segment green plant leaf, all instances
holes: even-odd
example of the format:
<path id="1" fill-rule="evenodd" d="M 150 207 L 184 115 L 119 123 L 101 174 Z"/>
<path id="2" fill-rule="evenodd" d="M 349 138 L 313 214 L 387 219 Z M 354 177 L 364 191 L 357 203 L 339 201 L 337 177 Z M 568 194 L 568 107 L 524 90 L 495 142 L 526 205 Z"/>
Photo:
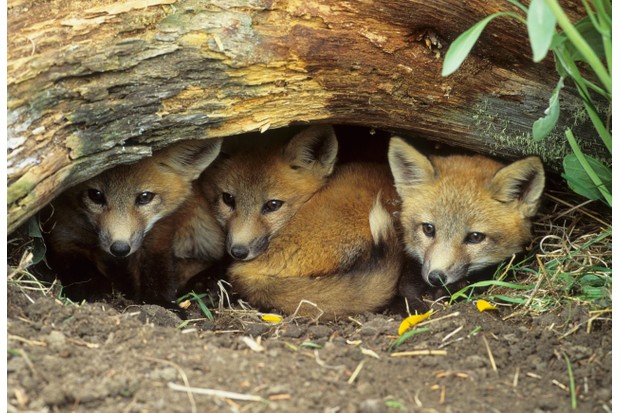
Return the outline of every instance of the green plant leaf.
<path id="1" fill-rule="evenodd" d="M 524 298 L 507 296 L 505 295 L 497 294 L 495 295 L 489 296 L 489 299 L 500 300 L 508 303 L 521 305 L 526 303 L 528 301 Z"/>
<path id="2" fill-rule="evenodd" d="M 555 32 L 556 24 L 556 20 L 555 16 L 544 0 L 532 0 L 529 6 L 527 17 L 527 26 L 530 42 L 532 49 L 534 62 L 539 62 L 544 59 L 548 52 Z"/>
<path id="3" fill-rule="evenodd" d="M 410 339 L 412 337 L 423 332 L 429 331 L 429 327 L 425 327 L 423 328 L 410 329 L 404 333 L 398 338 L 389 346 L 388 351 L 392 351 L 394 350 L 406 341 Z"/>
<path id="4" fill-rule="evenodd" d="M 202 299 L 208 295 L 206 293 L 198 294 L 191 290 L 190 292 L 176 299 L 177 303 L 181 303 L 181 302 L 186 300 L 195 301 L 199 306 L 202 312 L 208 320 L 214 321 L 215 319 L 213 315 L 206 305 Z"/>
<path id="5" fill-rule="evenodd" d="M 602 287 L 608 284 L 608 280 L 604 277 L 592 274 L 585 274 L 579 278 L 579 282 L 582 286 L 597 287 Z"/>
<path id="6" fill-rule="evenodd" d="M 36 216 L 30 218 L 28 222 L 28 234 L 32 239 L 33 243 L 32 252 L 33 255 L 32 260 L 32 265 L 36 265 L 43 260 L 45 260 L 46 251 L 46 247 L 41 231 L 38 218 Z"/>
<path id="7" fill-rule="evenodd" d="M 603 43 L 603 38 L 601 34 L 597 29 L 588 15 L 575 24 L 575 27 L 584 39 L 590 46 L 596 55 L 600 58 L 606 57 Z M 575 61 L 586 61 L 586 60 L 582 53 L 574 47 L 574 45 L 570 44 L 571 53 Z"/>
<path id="8" fill-rule="evenodd" d="M 476 43 L 487 24 L 493 19 L 502 15 L 514 15 L 513 13 L 505 12 L 498 12 L 484 18 L 459 36 L 453 41 L 445 55 L 442 72 L 442 76 L 448 76 L 457 70 L 469 54 L 475 43 Z"/>
<path id="9" fill-rule="evenodd" d="M 303 347 L 313 348 L 317 349 L 321 349 L 323 346 L 317 343 L 316 343 L 309 341 L 305 341 L 300 345 Z"/>
<path id="10" fill-rule="evenodd" d="M 560 111 L 559 94 L 564 85 L 563 79 L 561 76 L 549 100 L 549 106 L 545 111 L 545 115 L 534 122 L 532 129 L 532 136 L 535 141 L 539 141 L 546 137 L 554 128 L 558 122 Z"/>
<path id="11" fill-rule="evenodd" d="M 202 299 L 200 295 L 197 294 L 192 291 L 193 292 L 189 293 L 193 295 L 193 299 L 197 302 L 201 310 L 207 319 L 214 321 L 215 319 L 213 315 L 206 305 Z"/>
<path id="12" fill-rule="evenodd" d="M 578 194 L 592 200 L 604 200 L 603 194 L 592 180 L 575 154 L 565 156 L 563 163 L 564 171 L 562 176 L 567 182 L 570 188 Z M 606 191 L 611 194 L 612 173 L 610 168 L 606 166 L 596 159 L 584 154 L 584 156 L 594 172 L 600 179 Z"/>
<path id="13" fill-rule="evenodd" d="M 603 64 L 592 48 L 583 37 L 578 30 L 573 24 L 562 8 L 557 0 L 545 0 L 546 5 L 551 9 L 557 20 L 557 24 L 563 29 L 566 36 L 584 58 L 584 60 L 600 80 L 601 86 L 611 95 L 611 74 Z"/>

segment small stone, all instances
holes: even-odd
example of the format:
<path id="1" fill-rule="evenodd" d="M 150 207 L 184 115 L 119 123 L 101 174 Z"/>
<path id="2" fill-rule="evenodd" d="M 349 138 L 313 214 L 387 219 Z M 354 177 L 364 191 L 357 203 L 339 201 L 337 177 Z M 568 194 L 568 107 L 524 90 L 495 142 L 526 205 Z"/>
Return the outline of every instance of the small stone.
<path id="1" fill-rule="evenodd" d="M 487 365 L 488 359 L 478 355 L 471 355 L 467 357 L 466 357 L 463 364 L 466 369 L 473 369 L 485 367 Z"/>
<path id="2" fill-rule="evenodd" d="M 308 328 L 308 333 L 311 338 L 325 338 L 329 337 L 332 333 L 332 331 L 329 327 L 322 325 L 316 325 Z"/>
<path id="3" fill-rule="evenodd" d="M 294 338 L 299 338 L 305 333 L 305 329 L 300 326 L 292 324 L 287 326 L 281 330 L 282 332 L 281 336 L 283 337 Z"/>
<path id="4" fill-rule="evenodd" d="M 139 307 L 140 314 L 138 315 L 138 319 L 144 323 L 151 324 L 163 327 L 176 327 L 182 321 L 178 315 L 167 309 L 157 305 L 146 304 Z"/>
<path id="5" fill-rule="evenodd" d="M 56 406 L 64 404 L 66 400 L 66 396 L 62 388 L 59 383 L 52 382 L 44 386 L 42 390 L 40 395 L 42 400 L 44 401 L 46 405 Z"/>
<path id="6" fill-rule="evenodd" d="M 262 323 L 248 323 L 245 327 L 245 333 L 253 337 L 261 336 L 261 335 L 265 334 L 270 331 L 270 326 L 266 324 Z"/>
<path id="7" fill-rule="evenodd" d="M 358 413 L 383 413 L 388 411 L 384 401 L 379 399 L 368 399 L 359 404 Z"/>
<path id="8" fill-rule="evenodd" d="M 165 368 L 158 369 L 151 371 L 148 375 L 150 379 L 156 380 L 160 380 L 168 382 L 173 381 L 177 379 L 178 371 L 173 367 L 163 367 Z"/>
<path id="9" fill-rule="evenodd" d="M 45 339 L 48 345 L 51 350 L 56 352 L 64 350 L 66 345 L 66 337 L 62 332 L 54 330 L 49 333 Z"/>

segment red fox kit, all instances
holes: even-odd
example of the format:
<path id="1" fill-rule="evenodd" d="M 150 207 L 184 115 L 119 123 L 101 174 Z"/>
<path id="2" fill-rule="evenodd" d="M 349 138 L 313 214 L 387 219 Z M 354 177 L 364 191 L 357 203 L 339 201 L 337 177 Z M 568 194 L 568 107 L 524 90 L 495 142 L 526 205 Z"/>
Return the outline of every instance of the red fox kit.
<path id="1" fill-rule="evenodd" d="M 390 143 L 388 158 L 398 193 L 402 199 L 401 224 L 403 228 L 405 248 L 408 255 L 421 264 L 421 276 L 427 284 L 434 287 L 445 286 L 467 278 L 472 272 L 500 262 L 521 251 L 530 238 L 530 220 L 536 213 L 544 186 L 544 169 L 538 157 L 528 157 L 506 166 L 483 156 L 464 156 L 426 157 L 400 138 L 394 137 Z M 405 276 L 402 282 L 407 283 Z"/>
<path id="2" fill-rule="evenodd" d="M 95 289 L 108 283 L 128 294 L 149 300 L 171 295 L 171 291 L 159 291 L 155 281 L 161 276 L 164 286 L 170 274 L 159 274 L 160 270 L 167 273 L 170 268 L 157 268 L 158 264 L 171 265 L 172 255 L 163 256 L 163 252 L 186 248 L 173 243 L 174 233 L 181 233 L 186 227 L 183 221 L 170 215 L 186 202 L 197 203 L 192 183 L 218 154 L 221 144 L 221 140 L 204 140 L 178 143 L 156 153 L 151 157 L 130 165 L 118 166 L 70 189 L 52 202 L 49 219 L 43 220 L 49 261 L 65 285 L 92 281 Z M 69 294 L 74 287 L 76 298 L 84 298 L 83 290 L 78 285 L 69 287 Z M 216 225 L 212 225 L 217 231 L 214 236 L 222 238 L 221 232 Z M 168 290 L 175 290 L 174 280 L 168 280 L 172 284 Z"/>
<path id="3" fill-rule="evenodd" d="M 289 314 L 295 311 L 302 300 L 313 302 L 329 316 L 338 316 L 374 310 L 387 304 L 395 292 L 402 262 L 400 245 L 391 213 L 397 208 L 397 197 L 387 165 L 351 164 L 335 167 L 338 144 L 333 129 L 325 126 L 316 126 L 302 131 L 283 147 L 266 153 L 239 153 L 213 166 L 211 198 L 217 219 L 226 233 L 226 250 L 236 260 L 228 270 L 234 287 L 253 305 L 268 309 L 275 308 Z"/>

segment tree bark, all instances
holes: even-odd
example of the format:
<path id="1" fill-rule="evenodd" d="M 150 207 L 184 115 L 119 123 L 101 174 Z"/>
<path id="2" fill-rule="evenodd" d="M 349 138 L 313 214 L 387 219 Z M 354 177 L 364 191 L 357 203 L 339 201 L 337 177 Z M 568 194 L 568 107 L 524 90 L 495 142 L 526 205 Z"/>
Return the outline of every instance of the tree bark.
<path id="1" fill-rule="evenodd" d="M 496 11 L 514 8 L 505 0 L 479 1 L 443 0 L 387 0 L 348 2 L 333 0 L 135 0 L 117 1 L 31 2 L 16 0 L 8 3 L 8 227 L 10 233 L 65 188 L 117 164 L 131 162 L 149 155 L 152 150 L 182 139 L 219 137 L 282 127 L 292 123 L 315 121 L 366 126 L 429 139 L 507 158 L 533 153 L 540 154 L 554 171 L 567 148 L 559 129 L 553 138 L 534 144 L 529 137 L 532 122 L 543 114 L 558 77 L 550 58 L 542 64 L 533 64 L 525 27 L 514 20 L 502 18 L 490 24 L 462 68 L 447 79 L 440 76 L 443 56 L 451 41 L 473 24 Z M 581 104 L 573 90 L 563 91 L 561 124 L 579 127 Z M 564 3 L 573 17 L 583 14 L 578 0 Z"/>

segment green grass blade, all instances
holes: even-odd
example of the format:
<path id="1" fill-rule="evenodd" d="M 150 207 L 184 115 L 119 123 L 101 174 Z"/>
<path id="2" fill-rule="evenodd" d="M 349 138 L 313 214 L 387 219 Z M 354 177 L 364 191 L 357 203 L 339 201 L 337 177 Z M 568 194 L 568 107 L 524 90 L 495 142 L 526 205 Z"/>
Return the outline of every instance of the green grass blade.
<path id="1" fill-rule="evenodd" d="M 565 261 L 563 260 L 572 259 L 574 255 L 580 253 L 588 248 L 592 245 L 601 241 L 611 235 L 612 231 L 610 227 L 595 238 L 585 243 L 561 258 L 556 258 L 548 262 L 545 266 L 550 267 L 555 266 L 559 263 Z"/>
<path id="2" fill-rule="evenodd" d="M 526 6 L 525 6 L 518 1 L 514 0 L 508 0 L 509 3 L 517 7 L 526 14 L 527 14 L 528 11 Z"/>
<path id="3" fill-rule="evenodd" d="M 584 6 L 588 15 L 591 19 L 593 24 L 594 24 L 601 35 L 609 35 L 611 32 L 612 19 L 611 18 L 611 3 L 607 1 L 593 0 L 592 2 L 594 7 L 594 11 L 588 1 L 583 1 L 582 3 Z"/>
<path id="4" fill-rule="evenodd" d="M 421 328 L 411 329 L 409 330 L 404 333 L 398 338 L 389 346 L 388 351 L 390 351 L 394 350 L 406 341 L 410 339 L 412 337 L 423 332 L 425 332 L 431 330 L 427 327 L 423 327 L 425 328 Z"/>
<path id="5" fill-rule="evenodd" d="M 601 0 L 594 0 L 596 10 L 596 14 L 599 18 L 599 24 L 601 28 L 600 32 L 601 34 L 608 73 L 612 74 L 612 38 L 611 34 L 612 28 L 612 8 L 611 1 Z"/>
<path id="6" fill-rule="evenodd" d="M 493 295 L 489 295 L 488 298 L 492 300 L 497 300 L 506 302 L 512 304 L 522 305 L 526 303 L 527 299 L 523 298 L 508 296 L 499 294 L 495 294 Z"/>
<path id="7" fill-rule="evenodd" d="M 610 101 L 611 101 L 612 96 L 610 95 L 597 84 L 594 83 L 584 78 L 583 81 L 584 85 L 590 90 L 592 90 L 606 99 Z"/>
<path id="8" fill-rule="evenodd" d="M 612 142 L 611 133 L 607 129 L 605 123 L 601 120 L 597 111 L 591 102 L 584 100 L 584 104 L 591 121 L 597 132 L 607 149 L 611 154 L 612 150 Z"/>
<path id="9" fill-rule="evenodd" d="M 581 75 L 570 52 L 562 45 L 558 45 L 554 51 L 556 58 L 560 65 L 574 81 L 581 98 L 584 103 L 587 112 L 596 130 L 607 149 L 611 152 L 611 135 L 605 124 L 600 118 L 597 111 L 592 103 L 592 99 L 587 87 L 592 84 L 584 78 Z M 593 89 L 611 101 L 611 96 L 605 91 L 597 87 Z"/>
<path id="10" fill-rule="evenodd" d="M 603 40 L 603 44 L 605 52 L 606 59 L 608 67 L 608 72 L 612 74 L 612 47 L 611 38 L 607 36 Z"/>
<path id="11" fill-rule="evenodd" d="M 208 295 L 204 293 L 202 294 L 198 294 L 192 291 L 178 298 L 177 299 L 177 303 L 181 303 L 182 301 L 189 300 L 197 302 L 202 312 L 208 320 L 214 321 L 215 318 L 202 299 Z"/>
<path id="12" fill-rule="evenodd" d="M 592 68 L 606 90 L 611 93 L 612 87 L 611 76 L 596 54 L 575 28 L 568 17 L 564 12 L 557 0 L 545 0 L 546 3 L 556 17 L 558 24 L 566 34 L 568 38 L 582 55 L 586 61 Z"/>
<path id="13" fill-rule="evenodd" d="M 555 33 L 556 21 L 556 17 L 547 5 L 544 0 L 532 0 L 529 6 L 527 17 L 527 27 L 530 44 L 532 49 L 534 62 L 539 62 L 543 60 L 549 51 L 552 39 Z"/>
<path id="14" fill-rule="evenodd" d="M 196 300 L 200 307 L 202 312 L 205 314 L 206 318 L 212 321 L 214 321 L 214 317 L 210 310 L 207 307 L 200 297 L 194 293 Z"/>
<path id="15" fill-rule="evenodd" d="M 575 381 L 570 361 L 567 355 L 565 353 L 564 356 L 567 367 L 569 379 L 570 392 L 571 396 L 571 406 L 573 410 L 576 410 L 577 406 L 577 397 L 575 389 Z"/>
<path id="16" fill-rule="evenodd" d="M 591 99 L 583 78 L 580 71 L 575 62 L 575 56 L 570 50 L 566 43 L 562 43 L 554 49 L 554 53 L 562 68 L 573 80 L 576 84 L 579 89 L 583 91 L 588 101 L 592 100 Z"/>
<path id="17" fill-rule="evenodd" d="M 323 346 L 317 343 L 316 343 L 309 341 L 303 341 L 300 346 L 305 347 L 317 349 L 321 349 Z"/>
<path id="18" fill-rule="evenodd" d="M 516 290 L 530 290 L 534 287 L 530 285 L 524 285 L 516 284 L 508 282 L 495 280 L 483 280 L 469 285 L 456 292 L 452 294 L 450 299 L 450 303 L 452 303 L 458 299 L 461 298 L 468 300 L 472 298 L 473 293 L 476 288 L 483 288 L 491 286 L 502 287 L 508 288 Z"/>

